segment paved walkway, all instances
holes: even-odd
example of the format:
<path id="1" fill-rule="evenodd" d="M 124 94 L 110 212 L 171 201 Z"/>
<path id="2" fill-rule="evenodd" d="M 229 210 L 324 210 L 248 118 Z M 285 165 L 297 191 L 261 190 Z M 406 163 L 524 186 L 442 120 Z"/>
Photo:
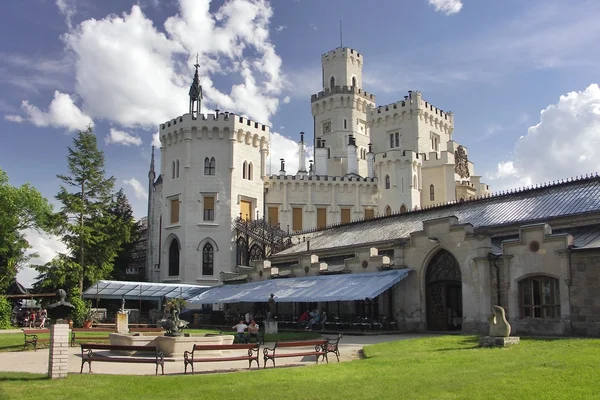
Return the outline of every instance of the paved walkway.
<path id="1" fill-rule="evenodd" d="M 0 352 L 0 372 L 24 372 L 46 374 L 48 369 L 49 349 L 41 349 L 36 351 Z M 359 352 L 365 345 L 427 336 L 423 334 L 400 334 L 398 335 L 351 336 L 344 336 L 340 342 L 340 362 L 350 361 L 359 357 Z M 92 373 L 103 374 L 134 375 L 155 375 L 155 364 L 112 363 L 98 362 L 92 362 Z M 195 363 L 195 373 L 225 372 L 248 369 L 248 363 L 244 361 L 235 361 L 233 362 L 217 362 Z M 81 352 L 80 347 L 70 347 L 68 366 L 69 373 L 79 373 L 81 366 Z M 277 366 L 306 365 L 315 365 L 315 357 L 294 358 L 290 357 L 276 360 Z M 182 359 L 165 361 L 165 374 L 181 374 L 185 371 Z M 331 353 L 328 357 L 330 363 L 336 363 L 337 359 Z M 263 368 L 262 357 L 259 366 Z M 268 342 L 265 347 L 273 347 Z M 87 373 L 87 363 L 83 372 Z M 252 369 L 256 369 L 255 362 Z M 224 354 L 231 351 L 223 351 Z"/>

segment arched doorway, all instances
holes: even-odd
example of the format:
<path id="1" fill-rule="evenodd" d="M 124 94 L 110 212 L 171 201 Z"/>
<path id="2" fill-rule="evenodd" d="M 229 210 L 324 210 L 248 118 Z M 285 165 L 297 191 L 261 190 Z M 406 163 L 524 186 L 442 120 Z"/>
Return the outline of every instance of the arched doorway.
<path id="1" fill-rule="evenodd" d="M 427 328 L 430 331 L 450 331 L 462 329 L 462 286 L 460 268 L 459 264 L 452 254 L 447 251 L 442 249 L 437 252 L 430 261 L 427 267 L 426 274 L 426 306 Z"/>

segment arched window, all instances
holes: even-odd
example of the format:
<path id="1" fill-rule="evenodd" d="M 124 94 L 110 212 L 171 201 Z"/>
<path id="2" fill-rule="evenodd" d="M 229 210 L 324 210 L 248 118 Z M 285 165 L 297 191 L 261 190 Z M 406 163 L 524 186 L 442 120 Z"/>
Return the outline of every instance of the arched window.
<path id="1" fill-rule="evenodd" d="M 330 79 L 330 87 L 332 90 L 335 86 L 335 78 L 332 76 Z"/>
<path id="2" fill-rule="evenodd" d="M 213 157 L 209 160 L 208 156 L 205 158 L 204 167 L 204 174 L 207 175 L 215 175 L 216 165 L 216 161 L 214 157 Z"/>
<path id="3" fill-rule="evenodd" d="M 175 162 L 173 159 L 172 164 L 172 179 L 175 179 L 176 175 L 175 177 Z"/>
<path id="4" fill-rule="evenodd" d="M 344 119 L 343 121 L 343 125 L 344 129 L 347 129 L 347 119 Z"/>
<path id="5" fill-rule="evenodd" d="M 407 207 L 403 204 L 400 209 L 400 213 L 406 213 L 407 211 Z"/>
<path id="6" fill-rule="evenodd" d="M 560 304 L 559 281 L 555 278 L 547 276 L 535 276 L 524 279 L 519 282 L 519 309 L 521 318 L 538 318 L 547 319 L 560 317 Z"/>
<path id="7" fill-rule="evenodd" d="M 248 171 L 247 176 L 248 180 L 252 180 L 253 178 L 253 164 L 250 162 L 248 165 Z"/>
<path id="8" fill-rule="evenodd" d="M 180 258 L 180 251 L 178 239 L 174 238 L 171 242 L 169 247 L 168 268 L 168 276 L 179 276 Z"/>
<path id="9" fill-rule="evenodd" d="M 242 178 L 245 179 L 246 179 L 247 167 L 247 163 L 245 160 L 243 163 L 242 174 Z"/>
<path id="10" fill-rule="evenodd" d="M 212 276 L 214 273 L 214 252 L 213 247 L 211 243 L 206 243 L 203 248 L 202 271 L 202 275 L 208 276 Z"/>
<path id="11" fill-rule="evenodd" d="M 247 258 L 246 256 L 247 252 L 247 248 L 245 239 L 243 237 L 239 237 L 236 243 L 236 265 L 241 266 L 247 266 Z"/>
<path id="12" fill-rule="evenodd" d="M 391 208 L 388 204 L 388 206 L 386 206 L 385 211 L 385 215 L 387 216 L 391 215 Z"/>
<path id="13" fill-rule="evenodd" d="M 357 86 L 357 81 L 356 77 L 352 77 L 352 86 L 355 87 Z"/>
<path id="14" fill-rule="evenodd" d="M 176 178 L 179 178 L 180 176 L 180 164 L 179 160 L 176 160 Z"/>
<path id="15" fill-rule="evenodd" d="M 261 245 L 255 244 L 251 247 L 249 254 L 249 260 L 250 262 L 260 260 L 264 259 L 263 258 L 263 254 Z"/>
<path id="16" fill-rule="evenodd" d="M 385 177 L 385 189 L 390 189 L 391 185 L 390 181 L 390 177 L 391 176 L 387 175 Z"/>
<path id="17" fill-rule="evenodd" d="M 431 184 L 429 189 L 430 193 L 430 201 L 434 201 L 435 199 L 435 191 L 434 186 L 435 185 Z"/>

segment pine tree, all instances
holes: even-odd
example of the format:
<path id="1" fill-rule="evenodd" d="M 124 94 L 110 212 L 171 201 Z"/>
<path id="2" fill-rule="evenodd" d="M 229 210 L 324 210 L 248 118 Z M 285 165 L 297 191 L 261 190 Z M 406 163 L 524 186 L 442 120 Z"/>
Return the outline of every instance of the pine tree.
<path id="1" fill-rule="evenodd" d="M 80 131 L 74 140 L 73 147 L 69 147 L 67 156 L 69 175 L 56 175 L 63 183 L 56 197 L 62 204 L 61 210 L 63 239 L 70 251 L 71 256 L 76 264 L 66 263 L 71 271 L 76 273 L 79 293 L 83 292 L 84 280 L 93 281 L 104 278 L 109 275 L 112 269 L 112 262 L 118 251 L 123 240 L 122 231 L 118 226 L 112 226 L 116 219 L 110 212 L 113 202 L 114 177 L 106 178 L 104 168 L 104 153 L 97 148 L 97 139 L 91 127 L 84 131 Z"/>
<path id="2" fill-rule="evenodd" d="M 121 249 L 114 261 L 114 267 L 112 275 L 113 279 L 120 280 L 141 279 L 138 275 L 133 276 L 126 273 L 127 268 L 135 263 L 135 252 L 137 243 L 141 235 L 141 224 L 135 221 L 132 208 L 127 198 L 122 189 L 116 195 L 115 202 L 112 208 L 112 213 L 116 218 L 123 230 L 123 237 L 125 238 L 121 246 Z"/>

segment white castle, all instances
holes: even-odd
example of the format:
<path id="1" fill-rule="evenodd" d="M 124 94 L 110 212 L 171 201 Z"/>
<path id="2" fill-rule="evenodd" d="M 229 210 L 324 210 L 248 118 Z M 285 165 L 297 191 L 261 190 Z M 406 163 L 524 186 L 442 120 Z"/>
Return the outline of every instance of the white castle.
<path id="1" fill-rule="evenodd" d="M 149 174 L 148 233 L 146 277 L 149 281 L 190 283 L 216 285 L 254 260 L 268 257 L 267 247 L 276 239 L 286 235 L 342 223 L 488 195 L 491 189 L 475 175 L 473 165 L 467 158 L 467 149 L 452 140 L 455 116 L 424 101 L 420 92 L 412 90 L 398 102 L 377 107 L 374 95 L 362 89 L 363 56 L 355 50 L 343 47 L 322 55 L 323 91 L 311 96 L 311 107 L 314 120 L 314 157 L 306 168 L 304 132 L 299 143 L 299 171 L 286 171 L 283 158 L 278 175 L 267 176 L 267 159 L 270 149 L 270 131 L 268 126 L 231 113 L 201 114 L 202 88 L 199 83 L 198 64 L 190 90 L 189 112 L 160 125 L 161 170 L 157 179 L 154 164 L 154 151 Z M 236 226 L 250 223 L 259 219 L 273 228 L 269 237 L 239 237 Z"/>

